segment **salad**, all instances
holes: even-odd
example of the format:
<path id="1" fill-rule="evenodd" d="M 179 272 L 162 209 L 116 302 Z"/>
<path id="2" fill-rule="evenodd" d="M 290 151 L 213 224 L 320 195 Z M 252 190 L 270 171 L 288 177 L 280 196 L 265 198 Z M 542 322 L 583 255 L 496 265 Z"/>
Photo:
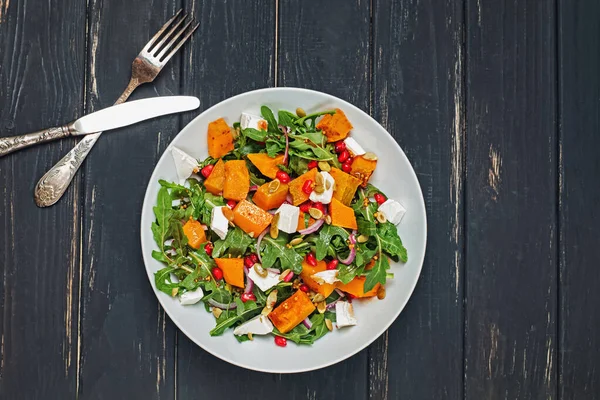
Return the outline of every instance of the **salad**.
<path id="1" fill-rule="evenodd" d="M 407 262 L 407 254 L 396 228 L 405 213 L 403 206 L 369 183 L 378 161 L 375 154 L 366 151 L 350 134 L 353 126 L 341 109 L 327 110 L 309 114 L 299 108 L 294 113 L 280 109 L 276 117 L 270 108 L 263 105 L 260 116 L 244 113 L 232 127 L 222 118 L 209 123 L 207 135 L 209 156 L 200 162 L 174 146 L 170 149 L 177 169 L 178 182 L 160 181 L 152 232 L 158 247 L 151 255 L 166 265 L 154 275 L 157 289 L 179 300 L 183 306 L 203 304 L 206 311 L 214 314 L 215 324 L 209 335 L 218 336 L 230 329 L 239 341 L 253 340 L 253 335 L 272 335 L 276 345 L 286 346 L 288 339 L 298 344 L 311 344 L 333 330 L 357 325 L 351 302 L 370 297 L 385 299 L 385 281 L 394 276 L 390 271 L 390 260 Z"/>

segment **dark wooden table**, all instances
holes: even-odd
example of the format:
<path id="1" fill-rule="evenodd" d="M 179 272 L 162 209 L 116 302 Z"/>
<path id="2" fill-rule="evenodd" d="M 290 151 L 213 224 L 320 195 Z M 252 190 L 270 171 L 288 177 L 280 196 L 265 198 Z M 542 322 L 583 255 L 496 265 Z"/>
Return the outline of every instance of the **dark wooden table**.
<path id="1" fill-rule="evenodd" d="M 599 206 L 600 9 L 598 1 L 556 0 L 329 0 L 325 1 L 121 0 L 0 0 L 0 135 L 14 135 L 62 123 L 112 104 L 128 82 L 131 61 L 150 36 L 179 8 L 191 9 L 201 23 L 196 34 L 153 84 L 139 89 L 132 98 L 178 94 L 198 95 L 203 110 L 235 94 L 262 87 L 295 86 L 320 90 L 344 98 L 374 116 L 392 133 L 412 161 L 425 195 L 429 222 L 428 251 L 418 287 L 405 310 L 391 328 L 371 346 L 350 359 L 323 370 L 297 375 L 272 375 L 242 370 L 215 358 L 190 342 L 166 317 L 150 288 L 140 254 L 139 225 L 142 196 L 155 163 L 173 137 L 195 114 L 150 121 L 99 141 L 64 198 L 54 208 L 37 209 L 31 195 L 38 178 L 76 143 L 68 139 L 0 158 L 0 333 L 0 399 L 151 399 L 554 399 L 600 399 L 600 275 Z"/>

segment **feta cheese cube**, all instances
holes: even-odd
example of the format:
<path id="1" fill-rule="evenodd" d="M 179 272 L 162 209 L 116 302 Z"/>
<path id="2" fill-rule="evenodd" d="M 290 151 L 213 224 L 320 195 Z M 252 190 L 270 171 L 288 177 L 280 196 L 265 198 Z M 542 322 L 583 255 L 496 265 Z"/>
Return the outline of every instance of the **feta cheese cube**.
<path id="1" fill-rule="evenodd" d="M 267 316 L 259 315 L 255 317 L 237 327 L 233 331 L 234 335 L 244 335 L 249 333 L 257 335 L 263 335 L 271 333 L 273 330 L 273 326 L 271 322 Z"/>
<path id="2" fill-rule="evenodd" d="M 356 140 L 350 137 L 347 137 L 344 141 L 347 150 L 353 154 L 354 156 L 358 156 L 366 154 L 365 153 L 365 151 Z"/>
<path id="3" fill-rule="evenodd" d="M 194 172 L 198 167 L 198 163 L 196 159 L 176 147 L 172 147 L 171 152 L 175 165 L 180 184 L 183 184 Z"/>
<path id="4" fill-rule="evenodd" d="M 398 202 L 392 199 L 388 199 L 382 204 L 377 209 L 385 216 L 386 220 L 396 225 L 399 224 L 407 210 Z"/>
<path id="5" fill-rule="evenodd" d="M 352 326 L 357 324 L 357 320 L 354 315 L 353 307 L 351 303 L 344 301 L 339 301 L 335 304 L 336 312 L 336 324 L 338 328 L 340 328 L 348 326 Z"/>
<path id="6" fill-rule="evenodd" d="M 192 291 L 188 291 L 184 293 L 179 296 L 179 299 L 182 305 L 192 305 L 197 303 L 202 299 L 204 295 L 202 290 L 199 286 L 198 288 Z"/>
<path id="7" fill-rule="evenodd" d="M 252 114 L 246 113 L 242 113 L 240 119 L 240 125 L 241 129 L 252 128 L 258 130 L 266 130 L 267 122 L 261 117 Z"/>
<path id="8" fill-rule="evenodd" d="M 221 206 L 212 208 L 211 217 L 211 228 L 223 241 L 227 235 L 227 233 L 229 226 L 229 222 L 225 216 L 222 210 L 224 206 Z"/>
<path id="9" fill-rule="evenodd" d="M 318 194 L 313 190 L 309 197 L 311 201 L 315 202 L 319 202 L 323 204 L 329 204 L 333 196 L 334 187 L 335 185 L 335 181 L 333 177 L 327 172 L 321 171 L 322 177 L 323 175 L 325 188 L 324 193 Z M 327 189 L 327 182 L 329 182 L 329 189 Z"/>
<path id="10" fill-rule="evenodd" d="M 277 224 L 278 230 L 288 233 L 295 233 L 297 229 L 299 214 L 299 207 L 293 206 L 289 204 L 282 204 L 275 213 L 279 215 L 279 219 Z"/>
<path id="11" fill-rule="evenodd" d="M 326 271 L 319 272 L 312 275 L 312 278 L 320 284 L 325 284 L 323 283 L 332 284 L 341 280 L 338 279 L 338 274 L 339 270 L 324 270 Z"/>
<path id="12" fill-rule="evenodd" d="M 248 275 L 257 286 L 264 292 L 276 285 L 280 282 L 279 278 L 280 274 L 267 270 L 268 273 L 266 277 L 262 277 L 253 269 L 255 268 L 250 268 L 248 274 Z"/>

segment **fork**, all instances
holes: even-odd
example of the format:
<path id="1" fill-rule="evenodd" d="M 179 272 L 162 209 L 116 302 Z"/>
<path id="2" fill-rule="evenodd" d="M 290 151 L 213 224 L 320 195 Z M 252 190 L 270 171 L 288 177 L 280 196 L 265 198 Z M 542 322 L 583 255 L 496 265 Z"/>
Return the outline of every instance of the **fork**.
<path id="1" fill-rule="evenodd" d="M 125 102 L 134 90 L 142 84 L 152 82 L 170 59 L 189 38 L 199 26 L 193 18 L 188 19 L 188 14 L 179 10 L 150 40 L 133 61 L 131 78 L 127 87 L 114 104 L 119 104 Z M 47 207 L 56 203 L 64 193 L 73 179 L 77 171 L 102 133 L 98 132 L 86 136 L 39 180 L 34 191 L 34 197 L 36 204 L 40 207 Z"/>

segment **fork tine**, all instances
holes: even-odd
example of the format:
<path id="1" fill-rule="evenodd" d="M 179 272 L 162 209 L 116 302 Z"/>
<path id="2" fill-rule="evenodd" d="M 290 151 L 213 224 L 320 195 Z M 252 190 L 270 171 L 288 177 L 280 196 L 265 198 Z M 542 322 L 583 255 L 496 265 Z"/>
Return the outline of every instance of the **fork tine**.
<path id="1" fill-rule="evenodd" d="M 164 64 L 169 61 L 169 60 L 179 49 L 189 38 L 199 26 L 199 23 L 192 27 L 191 29 L 181 40 L 165 58 L 160 62 Z"/>
<path id="2" fill-rule="evenodd" d="M 179 38 L 187 29 L 191 24 L 195 22 L 195 18 L 193 18 L 182 27 L 172 38 L 169 42 L 156 57 L 157 57 L 160 61 L 167 52 L 171 48 L 177 43 Z"/>
<path id="3" fill-rule="evenodd" d="M 173 24 L 173 25 L 163 37 L 160 42 L 155 45 L 152 46 L 152 48 L 151 52 L 156 54 L 162 49 L 165 42 L 172 39 L 170 39 L 174 32 L 177 32 L 182 23 L 186 22 L 187 17 L 189 16 L 187 14 L 183 14 L 182 18 L 180 18 L 180 20 Z"/>
<path id="4" fill-rule="evenodd" d="M 142 51 L 148 51 L 151 46 L 152 48 L 152 45 L 161 35 L 170 25 L 178 16 L 182 13 L 183 9 L 180 9 L 177 13 L 164 24 L 161 28 L 149 41 L 143 49 Z"/>

